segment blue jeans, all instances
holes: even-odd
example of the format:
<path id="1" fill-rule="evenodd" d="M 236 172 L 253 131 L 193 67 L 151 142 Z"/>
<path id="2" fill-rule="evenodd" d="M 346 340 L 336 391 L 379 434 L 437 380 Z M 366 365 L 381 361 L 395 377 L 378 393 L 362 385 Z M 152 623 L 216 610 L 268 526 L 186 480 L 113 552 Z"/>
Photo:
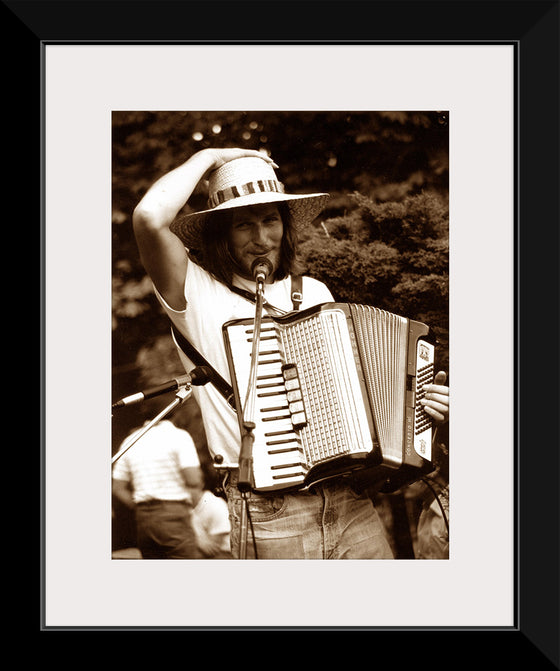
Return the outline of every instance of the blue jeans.
<path id="1" fill-rule="evenodd" d="M 338 479 L 316 485 L 310 491 L 285 493 L 277 492 L 266 494 L 250 493 L 249 503 L 246 559 L 392 559 L 393 555 L 382 523 L 370 498 L 354 491 L 345 480 Z M 231 534 L 232 551 L 234 558 L 239 558 L 239 532 L 241 508 L 245 503 L 236 485 L 235 471 L 226 486 L 226 492 L 232 529 Z M 253 543 L 256 545 L 256 558 Z"/>

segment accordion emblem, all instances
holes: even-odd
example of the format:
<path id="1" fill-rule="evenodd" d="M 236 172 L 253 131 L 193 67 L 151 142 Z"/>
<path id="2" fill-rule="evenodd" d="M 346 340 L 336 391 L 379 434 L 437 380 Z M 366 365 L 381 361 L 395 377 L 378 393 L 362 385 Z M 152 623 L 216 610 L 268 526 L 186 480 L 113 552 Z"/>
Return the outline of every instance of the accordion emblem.
<path id="1" fill-rule="evenodd" d="M 416 480 L 433 469 L 431 461 L 432 422 L 420 403 L 423 385 L 433 382 L 435 349 L 428 325 L 370 306 L 347 303 L 326 303 L 281 317 L 263 316 L 260 332 L 255 391 L 253 462 L 254 490 L 259 491 L 305 489 L 322 480 L 351 473 L 367 484 L 379 483 L 382 490 L 391 491 Z M 237 407 L 241 408 L 249 385 L 253 339 L 253 318 L 227 322 L 222 328 Z M 241 430 L 243 418 L 238 412 Z"/>

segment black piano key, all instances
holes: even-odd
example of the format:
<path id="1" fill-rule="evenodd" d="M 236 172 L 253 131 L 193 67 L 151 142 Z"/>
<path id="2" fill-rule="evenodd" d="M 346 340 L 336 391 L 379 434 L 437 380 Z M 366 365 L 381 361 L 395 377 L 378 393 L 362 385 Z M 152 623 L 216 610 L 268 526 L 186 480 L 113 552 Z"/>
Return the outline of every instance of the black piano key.
<path id="1" fill-rule="evenodd" d="M 290 468 L 294 468 L 301 467 L 301 463 L 299 462 L 296 462 L 292 463 L 279 465 L 275 465 L 271 466 L 271 470 L 280 470 Z"/>
<path id="2" fill-rule="evenodd" d="M 286 415 L 269 417 L 265 417 L 261 418 L 261 421 L 265 422 L 278 421 L 287 420 L 291 419 L 291 415 L 289 413 Z"/>
<path id="3" fill-rule="evenodd" d="M 294 449 L 300 449 L 299 445 L 293 445 L 295 438 L 288 438 L 286 439 L 270 441 L 265 441 L 265 444 L 270 447 L 278 445 L 292 444 L 290 448 L 285 448 L 277 451 L 281 452 L 284 451 L 288 451 Z M 269 453 L 276 453 L 273 451 Z"/>
<path id="4" fill-rule="evenodd" d="M 272 340 L 276 341 L 277 339 L 275 335 L 270 335 L 272 336 L 264 336 L 259 339 L 259 342 L 267 341 Z M 248 338 L 245 340 L 249 343 L 251 343 L 253 342 L 253 338 L 251 337 L 252 338 Z"/>
<path id="5" fill-rule="evenodd" d="M 297 452 L 302 454 L 303 452 L 301 448 L 297 446 L 293 446 L 289 448 L 281 448 L 272 450 L 268 450 L 267 453 L 270 455 L 274 455 L 287 453 L 292 452 Z"/>
<path id="6" fill-rule="evenodd" d="M 266 437 L 272 437 L 286 435 L 293 435 L 293 431 L 290 427 L 290 429 L 286 429 L 278 431 L 268 432 L 264 433 L 265 438 Z"/>
<path id="7" fill-rule="evenodd" d="M 293 478 L 305 477 L 306 473 L 303 469 L 301 471 L 292 473 L 284 474 L 274 474 L 272 477 L 273 480 L 280 480 L 284 479 Z"/>
<path id="8" fill-rule="evenodd" d="M 273 359 L 265 361 L 261 361 L 260 360 L 259 365 L 268 365 L 281 363 L 281 359 Z"/>

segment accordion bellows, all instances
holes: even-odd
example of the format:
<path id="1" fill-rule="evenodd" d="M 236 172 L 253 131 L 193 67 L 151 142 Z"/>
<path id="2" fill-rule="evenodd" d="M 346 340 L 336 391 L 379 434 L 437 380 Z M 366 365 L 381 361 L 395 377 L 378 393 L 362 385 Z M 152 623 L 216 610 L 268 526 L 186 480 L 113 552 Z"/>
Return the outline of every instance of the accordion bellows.
<path id="1" fill-rule="evenodd" d="M 432 382 L 434 373 L 434 348 L 428 326 L 374 307 L 347 303 L 327 303 L 280 317 L 263 316 L 259 337 L 254 412 L 253 474 L 255 491 L 268 491 L 306 488 L 322 480 L 363 470 L 374 481 L 395 481 L 394 488 L 417 479 L 431 468 L 432 422 L 419 402 L 423 395 L 422 386 Z M 254 319 L 243 319 L 224 323 L 223 332 L 237 408 L 246 396 L 250 375 Z M 242 430 L 242 411 L 238 413 Z"/>

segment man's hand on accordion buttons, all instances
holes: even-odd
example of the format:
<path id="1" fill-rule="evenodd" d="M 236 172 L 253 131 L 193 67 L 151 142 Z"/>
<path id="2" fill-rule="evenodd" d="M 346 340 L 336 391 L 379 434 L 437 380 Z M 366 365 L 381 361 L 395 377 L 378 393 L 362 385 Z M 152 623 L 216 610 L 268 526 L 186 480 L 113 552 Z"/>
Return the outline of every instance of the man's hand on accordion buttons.
<path id="1" fill-rule="evenodd" d="M 424 398 L 420 401 L 424 407 L 424 409 L 433 419 L 437 423 L 443 423 L 449 420 L 449 387 L 444 385 L 447 378 L 447 374 L 441 370 L 436 375 L 432 384 L 423 386 L 423 390 L 426 392 Z"/>

